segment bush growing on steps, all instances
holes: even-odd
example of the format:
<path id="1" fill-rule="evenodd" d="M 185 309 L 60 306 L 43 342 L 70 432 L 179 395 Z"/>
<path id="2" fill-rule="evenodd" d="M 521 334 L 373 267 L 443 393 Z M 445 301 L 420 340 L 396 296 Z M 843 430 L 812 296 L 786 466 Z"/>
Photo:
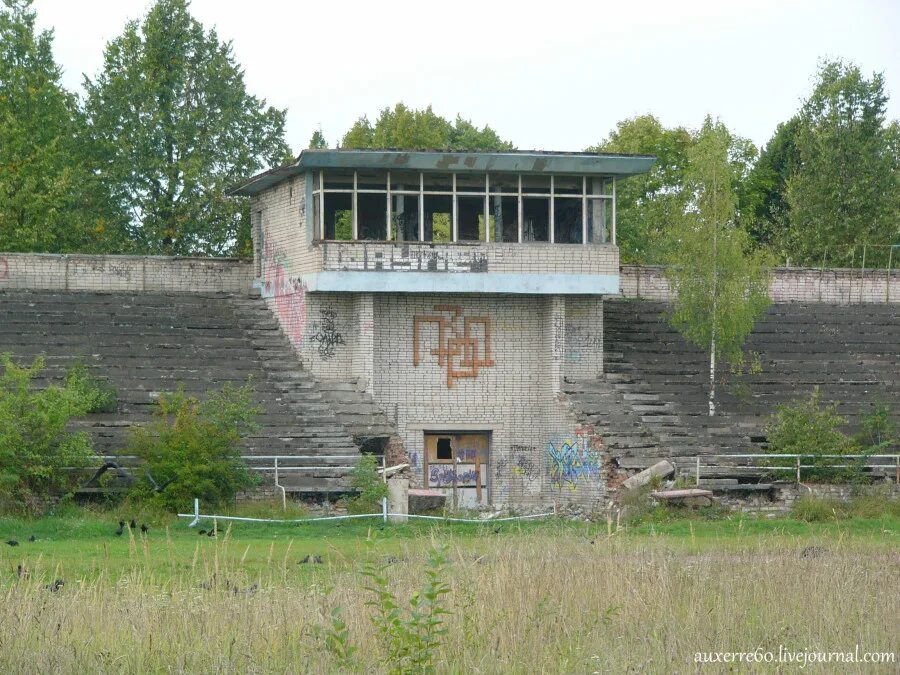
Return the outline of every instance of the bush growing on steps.
<path id="1" fill-rule="evenodd" d="M 376 513 L 382 510 L 382 499 L 388 495 L 387 487 L 377 470 L 378 462 L 375 456 L 371 454 L 362 454 L 352 474 L 352 486 L 359 493 L 347 501 L 347 508 L 349 513 L 353 514 Z"/>
<path id="2" fill-rule="evenodd" d="M 44 368 L 44 360 L 40 356 L 29 366 L 18 366 L 7 353 L 0 356 L 0 470 L 0 510 L 36 511 L 51 496 L 64 494 L 74 487 L 79 472 L 68 469 L 90 466 L 94 452 L 86 433 L 72 433 L 65 429 L 71 418 L 86 415 L 98 402 L 100 393 L 79 380 L 67 377 L 63 385 L 52 385 L 36 390 L 33 381 Z"/>
<path id="3" fill-rule="evenodd" d="M 88 413 L 115 413 L 118 408 L 118 391 L 106 381 L 91 374 L 83 363 L 79 361 L 69 368 L 66 375 L 66 384 L 78 389 L 87 394 L 92 394 L 94 400 Z"/>
<path id="4" fill-rule="evenodd" d="M 172 511 L 189 507 L 196 496 L 210 505 L 221 505 L 233 502 L 237 493 L 255 486 L 260 481 L 241 458 L 241 440 L 258 428 L 253 418 L 261 412 L 252 402 L 252 388 L 249 384 L 239 387 L 227 384 L 219 391 L 213 392 L 203 401 L 185 394 L 183 387 L 175 393 L 160 395 L 153 422 L 133 430 L 127 452 L 144 460 L 144 475 L 134 488 L 135 496 L 148 499 Z"/>
<path id="5" fill-rule="evenodd" d="M 801 476 L 805 479 L 823 482 L 859 482 L 864 480 L 865 457 L 858 459 L 825 458 L 826 455 L 861 455 L 865 456 L 887 452 L 897 442 L 890 409 L 886 404 L 876 402 L 862 421 L 860 434 L 851 437 L 840 430 L 848 421 L 837 413 L 835 404 L 823 404 L 818 386 L 808 398 L 797 400 L 789 404 L 778 406 L 777 411 L 772 417 L 767 430 L 770 453 L 805 454 L 821 456 L 803 460 L 803 464 L 812 464 L 815 468 L 802 470 Z M 847 468 L 825 468 L 835 464 L 844 464 Z"/>

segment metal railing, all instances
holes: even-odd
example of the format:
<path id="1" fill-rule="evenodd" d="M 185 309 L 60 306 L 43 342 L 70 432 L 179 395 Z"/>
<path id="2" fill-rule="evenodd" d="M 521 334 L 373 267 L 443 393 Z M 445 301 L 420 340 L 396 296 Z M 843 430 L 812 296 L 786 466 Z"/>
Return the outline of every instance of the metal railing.
<path id="1" fill-rule="evenodd" d="M 731 468 L 757 469 L 761 472 L 774 471 L 789 471 L 794 472 L 797 484 L 801 482 L 802 469 L 828 470 L 833 469 L 857 469 L 866 471 L 881 470 L 894 470 L 895 482 L 900 483 L 900 454 L 848 454 L 844 455 L 830 454 L 758 453 L 751 454 L 719 454 L 699 455 L 695 457 L 695 484 L 699 486 L 702 476 L 701 461 L 724 459 L 735 460 L 751 460 L 746 464 L 707 464 L 706 468 L 726 469 Z M 795 460 L 786 465 L 773 465 L 766 463 L 756 463 L 757 460 L 773 461 L 771 460 Z M 805 460 L 833 460 L 843 460 L 844 463 L 804 463 Z M 867 460 L 863 463 L 847 464 L 846 460 Z M 870 463 L 884 461 L 889 463 Z"/>

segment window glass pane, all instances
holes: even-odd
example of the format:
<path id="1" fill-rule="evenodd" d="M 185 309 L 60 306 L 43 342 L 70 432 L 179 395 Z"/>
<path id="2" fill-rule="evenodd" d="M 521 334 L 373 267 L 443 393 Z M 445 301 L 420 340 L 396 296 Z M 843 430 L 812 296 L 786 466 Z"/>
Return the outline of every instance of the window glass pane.
<path id="1" fill-rule="evenodd" d="M 538 197 L 523 198 L 523 242 L 542 241 L 549 241 L 549 223 L 550 219 L 549 215 L 550 199 Z"/>
<path id="2" fill-rule="evenodd" d="M 324 210 L 325 239 L 332 240 L 352 240 L 352 195 L 341 193 L 325 193 Z"/>
<path id="3" fill-rule="evenodd" d="M 339 170 L 326 170 L 324 173 L 325 190 L 332 189 L 353 190 L 353 171 Z"/>
<path id="4" fill-rule="evenodd" d="M 457 201 L 457 240 L 462 241 L 484 241 L 484 198 L 476 196 L 458 196 Z"/>
<path id="5" fill-rule="evenodd" d="M 518 174 L 492 174 L 489 175 L 490 183 L 490 193 L 505 193 L 518 194 Z"/>
<path id="6" fill-rule="evenodd" d="M 357 182 L 358 190 L 373 190 L 386 191 L 387 185 L 387 175 L 385 171 L 375 171 L 369 170 L 367 171 L 358 171 L 357 176 Z"/>
<path id="7" fill-rule="evenodd" d="M 403 171 L 390 171 L 391 191 L 410 191 L 418 193 L 420 188 L 420 176 L 419 172 Z"/>
<path id="8" fill-rule="evenodd" d="M 583 190 L 582 177 L 580 176 L 554 176 L 554 194 L 581 195 Z"/>
<path id="9" fill-rule="evenodd" d="M 452 238 L 452 196 L 436 195 L 426 195 L 424 197 L 424 235 L 425 241 L 442 242 L 450 242 Z"/>
<path id="10" fill-rule="evenodd" d="M 587 178 L 588 188 L 588 195 L 599 195 L 610 196 L 612 193 L 612 179 L 608 177 L 599 177 L 595 176 Z"/>
<path id="11" fill-rule="evenodd" d="M 492 195 L 490 199 L 489 206 L 490 217 L 493 222 L 494 228 L 493 234 L 496 238 L 491 240 L 501 242 L 518 242 L 518 197 Z"/>
<path id="12" fill-rule="evenodd" d="M 554 242 L 559 243 L 567 243 L 571 244 L 582 243 L 582 198 L 569 198 L 563 197 L 554 199 Z"/>
<path id="13" fill-rule="evenodd" d="M 481 173 L 476 174 L 462 173 L 458 173 L 456 178 L 457 184 L 457 192 L 466 192 L 485 193 L 485 174 Z"/>
<path id="14" fill-rule="evenodd" d="M 612 212 L 612 199 L 587 199 L 587 219 L 588 243 L 600 244 L 604 244 L 609 242 Z"/>
<path id="15" fill-rule="evenodd" d="M 417 195 L 391 195 L 392 208 L 391 217 L 392 239 L 398 241 L 419 241 L 419 212 L 418 205 L 419 201 Z"/>
<path id="16" fill-rule="evenodd" d="M 550 194 L 550 176 L 530 175 L 522 175 L 522 187 L 523 193 L 529 193 Z"/>
<path id="17" fill-rule="evenodd" d="M 452 192 L 452 175 L 450 174 L 423 172 L 424 192 Z"/>
<path id="18" fill-rule="evenodd" d="M 379 194 L 358 193 L 357 198 L 358 218 L 357 216 L 358 235 L 360 239 L 373 240 L 384 240 L 387 234 L 386 221 L 386 211 L 387 205 L 385 193 Z"/>

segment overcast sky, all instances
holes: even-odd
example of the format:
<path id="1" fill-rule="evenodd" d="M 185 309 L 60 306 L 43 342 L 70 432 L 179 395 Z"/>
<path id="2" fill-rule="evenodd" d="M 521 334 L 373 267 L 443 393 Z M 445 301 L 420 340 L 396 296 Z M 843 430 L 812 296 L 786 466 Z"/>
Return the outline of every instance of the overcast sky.
<path id="1" fill-rule="evenodd" d="M 283 0 L 192 0 L 192 13 L 208 28 L 215 26 L 221 39 L 231 40 L 250 92 L 287 111 L 287 140 L 295 151 L 305 147 L 314 129 L 320 125 L 331 146 L 364 113 L 373 121 L 381 108 L 402 101 L 415 108 L 432 104 L 435 112 L 452 119 L 458 112 L 478 125 L 488 124 L 521 149 L 579 150 L 605 137 L 620 119 L 652 111 L 667 125 L 699 126 L 706 113 L 718 116 L 734 131 L 763 145 L 779 122 L 790 118 L 811 88 L 818 57 L 839 57 L 857 62 L 867 74 L 884 71 L 890 96 L 889 116 L 900 118 L 900 3 L 896 0 L 855 0 L 659 1 L 521 2 L 502 3 L 434 0 L 371 2 L 302 2 Z M 35 0 L 39 26 L 55 29 L 55 55 L 65 70 L 64 84 L 80 92 L 83 73 L 93 76 L 101 68 L 104 44 L 119 34 L 127 20 L 140 18 L 151 4 L 150 0 Z"/>

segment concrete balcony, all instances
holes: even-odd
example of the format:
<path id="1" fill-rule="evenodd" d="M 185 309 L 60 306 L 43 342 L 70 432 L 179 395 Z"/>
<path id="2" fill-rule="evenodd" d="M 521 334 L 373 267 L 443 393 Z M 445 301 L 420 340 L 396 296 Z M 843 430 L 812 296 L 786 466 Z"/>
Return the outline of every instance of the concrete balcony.
<path id="1" fill-rule="evenodd" d="M 458 242 L 454 243 L 359 241 L 317 241 L 312 243 L 304 258 L 303 280 L 309 292 L 454 293 L 557 294 L 611 295 L 619 293 L 619 249 L 612 245 L 579 244 Z"/>

